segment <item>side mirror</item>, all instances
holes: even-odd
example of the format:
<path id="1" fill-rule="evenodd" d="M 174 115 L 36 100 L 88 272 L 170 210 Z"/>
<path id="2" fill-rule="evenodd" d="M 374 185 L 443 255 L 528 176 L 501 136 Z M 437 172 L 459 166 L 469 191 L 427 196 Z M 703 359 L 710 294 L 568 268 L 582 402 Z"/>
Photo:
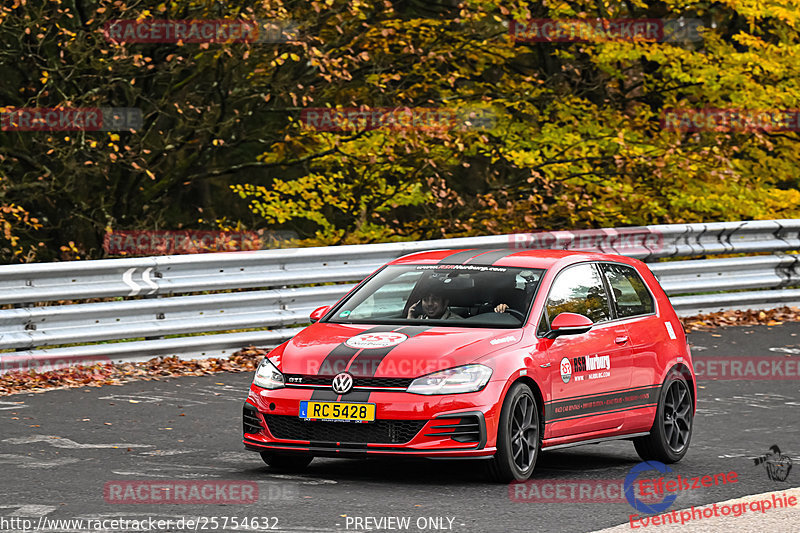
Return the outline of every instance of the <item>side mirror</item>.
<path id="1" fill-rule="evenodd" d="M 310 315 L 310 323 L 316 323 L 330 310 L 330 306 L 323 306 L 314 310 Z"/>
<path id="2" fill-rule="evenodd" d="M 559 314 L 553 319 L 550 331 L 544 336 L 549 339 L 554 339 L 562 335 L 572 335 L 586 333 L 593 327 L 593 321 L 584 315 L 573 313 L 565 312 Z"/>

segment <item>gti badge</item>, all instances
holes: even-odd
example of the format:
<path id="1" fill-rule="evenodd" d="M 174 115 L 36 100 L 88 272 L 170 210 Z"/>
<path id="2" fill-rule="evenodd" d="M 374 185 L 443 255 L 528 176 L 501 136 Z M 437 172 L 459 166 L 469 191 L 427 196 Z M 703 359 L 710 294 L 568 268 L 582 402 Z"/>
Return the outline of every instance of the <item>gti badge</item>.
<path id="1" fill-rule="evenodd" d="M 353 377 L 349 373 L 343 372 L 334 377 L 332 383 L 332 390 L 338 394 L 346 394 L 352 389 L 353 385 Z"/>

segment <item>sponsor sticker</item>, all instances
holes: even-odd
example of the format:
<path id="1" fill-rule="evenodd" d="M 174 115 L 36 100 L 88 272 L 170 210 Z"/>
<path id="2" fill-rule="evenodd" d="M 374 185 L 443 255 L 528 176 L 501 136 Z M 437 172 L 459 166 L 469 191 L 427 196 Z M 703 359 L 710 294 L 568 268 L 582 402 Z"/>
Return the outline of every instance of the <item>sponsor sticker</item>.
<path id="1" fill-rule="evenodd" d="M 572 366 L 568 357 L 563 357 L 560 363 L 560 371 L 562 380 L 565 384 L 569 382 L 571 378 L 572 374 Z"/>
<path id="2" fill-rule="evenodd" d="M 665 324 L 666 329 L 669 335 L 670 339 L 675 340 L 677 339 L 675 332 L 672 325 L 668 320 Z"/>
<path id="3" fill-rule="evenodd" d="M 610 357 L 607 355 L 595 355 L 593 356 L 584 356 L 576 357 L 572 359 L 574 374 L 575 372 L 574 381 L 579 381 L 610 377 Z M 586 373 L 579 376 L 578 373 Z M 599 370 L 601 372 L 595 372 Z"/>
<path id="4" fill-rule="evenodd" d="M 349 338 L 344 344 L 350 348 L 361 349 L 371 349 L 391 347 L 400 344 L 409 338 L 406 334 L 398 332 L 382 332 L 378 333 L 365 333 Z"/>

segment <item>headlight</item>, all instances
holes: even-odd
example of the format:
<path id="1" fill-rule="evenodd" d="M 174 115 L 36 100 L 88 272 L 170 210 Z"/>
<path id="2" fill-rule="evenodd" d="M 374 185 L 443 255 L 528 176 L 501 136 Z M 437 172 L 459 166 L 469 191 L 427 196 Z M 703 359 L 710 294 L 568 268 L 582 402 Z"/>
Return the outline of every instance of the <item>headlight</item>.
<path id="1" fill-rule="evenodd" d="M 472 364 L 437 372 L 415 379 L 408 387 L 407 392 L 417 394 L 429 395 L 474 392 L 484 388 L 492 374 L 492 368 L 479 364 Z"/>
<path id="2" fill-rule="evenodd" d="M 284 376 L 270 361 L 266 356 L 261 362 L 256 371 L 253 382 L 256 385 L 262 388 L 269 389 L 278 389 L 284 387 Z"/>

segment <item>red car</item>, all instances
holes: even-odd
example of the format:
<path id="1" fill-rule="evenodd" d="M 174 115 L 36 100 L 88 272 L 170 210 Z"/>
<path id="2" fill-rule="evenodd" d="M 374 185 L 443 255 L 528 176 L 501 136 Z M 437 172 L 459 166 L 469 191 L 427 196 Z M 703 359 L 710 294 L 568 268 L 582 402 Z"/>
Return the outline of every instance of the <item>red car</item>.
<path id="1" fill-rule="evenodd" d="M 311 315 L 312 324 L 267 355 L 258 367 L 243 413 L 245 448 L 259 452 L 266 463 L 278 469 L 302 469 L 316 456 L 338 457 L 380 455 L 486 459 L 491 476 L 500 481 L 525 480 L 531 475 L 540 451 L 613 439 L 630 439 L 641 457 L 669 463 L 682 459 L 690 442 L 697 393 L 692 362 L 684 330 L 659 283 L 643 262 L 622 256 L 552 250 L 441 250 L 408 255 L 383 266 L 332 307 L 317 308 Z"/>

